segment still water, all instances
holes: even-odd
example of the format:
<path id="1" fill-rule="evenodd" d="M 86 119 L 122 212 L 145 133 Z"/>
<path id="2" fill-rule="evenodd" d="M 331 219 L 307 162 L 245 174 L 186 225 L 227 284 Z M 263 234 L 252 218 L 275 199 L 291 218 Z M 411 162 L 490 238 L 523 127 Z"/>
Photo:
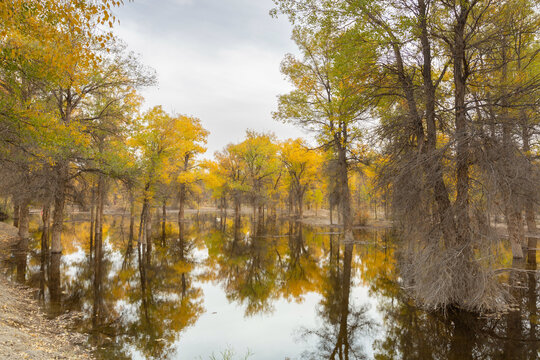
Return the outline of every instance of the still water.
<path id="1" fill-rule="evenodd" d="M 539 359 L 538 278 L 535 265 L 511 264 L 511 253 L 501 244 L 501 265 L 519 267 L 523 271 L 503 272 L 500 277 L 515 300 L 513 311 L 495 316 L 483 317 L 460 313 L 426 313 L 416 308 L 399 287 L 396 247 L 390 230 L 355 232 L 355 244 L 342 244 L 337 229 L 310 227 L 292 222 L 274 222 L 253 226 L 247 218 L 238 223 L 211 214 L 189 221 L 184 237 L 180 240 L 176 223 L 167 224 L 165 237 L 157 233 L 149 253 L 128 249 L 128 220 L 118 216 L 107 216 L 104 228 L 104 251 L 101 281 L 94 281 L 95 260 L 89 256 L 89 222 L 74 218 L 66 223 L 63 238 L 63 256 L 41 257 L 37 217 L 28 253 L 15 252 L 3 270 L 15 280 L 36 287 L 36 294 L 51 317 L 78 311 L 77 330 L 88 333 L 99 359 L 449 359 Z"/>

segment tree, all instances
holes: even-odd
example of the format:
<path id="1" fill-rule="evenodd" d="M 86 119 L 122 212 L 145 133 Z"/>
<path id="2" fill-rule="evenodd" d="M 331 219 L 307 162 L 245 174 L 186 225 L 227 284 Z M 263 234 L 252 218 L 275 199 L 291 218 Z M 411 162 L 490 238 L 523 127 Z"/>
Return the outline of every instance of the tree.
<path id="1" fill-rule="evenodd" d="M 156 189 L 161 182 L 167 184 L 174 180 L 174 176 L 177 164 L 176 160 L 184 155 L 186 150 L 183 140 L 184 136 L 183 128 L 185 121 L 180 117 L 173 117 L 166 113 L 159 105 L 144 113 L 133 136 L 132 145 L 135 151 L 139 153 L 139 164 L 141 172 L 142 204 L 138 236 L 139 244 L 146 245 L 148 254 L 151 249 L 151 243 L 148 239 L 149 233 L 151 203 L 155 196 Z"/>
<path id="2" fill-rule="evenodd" d="M 309 150 L 303 140 L 299 139 L 293 140 L 285 140 L 281 145 L 280 154 L 280 158 L 286 170 L 285 182 L 288 184 L 289 190 L 296 205 L 296 215 L 302 219 L 303 213 L 304 198 L 307 192 L 313 188 L 318 179 L 318 175 L 320 174 L 322 158 L 318 152 Z"/>
<path id="3" fill-rule="evenodd" d="M 256 211 L 260 220 L 263 215 L 264 205 L 269 201 L 269 188 L 273 185 L 272 177 L 278 172 L 279 164 L 277 158 L 277 147 L 275 135 L 271 134 L 256 133 L 256 132 L 247 130 L 246 135 L 246 139 L 233 148 L 240 158 L 247 185 L 246 191 L 246 195 L 251 204 L 253 213 L 253 221 L 257 220 Z"/>
<path id="4" fill-rule="evenodd" d="M 196 157 L 206 151 L 205 145 L 209 132 L 203 128 L 199 119 L 184 116 L 180 116 L 178 125 L 182 130 L 181 146 L 182 150 L 178 155 L 179 156 L 178 174 L 176 181 L 178 188 L 179 205 L 178 222 L 180 235 L 181 239 L 183 237 L 184 207 L 190 186 L 198 180 L 198 173 L 195 171 L 198 165 Z"/>
<path id="5" fill-rule="evenodd" d="M 536 55 L 521 51 L 521 56 L 509 55 L 530 39 L 531 29 L 526 25 L 530 20 L 534 25 L 536 9 L 530 3 L 510 0 L 496 3 L 489 1 L 442 1 L 408 0 L 394 2 L 337 0 L 326 1 L 301 0 L 296 1 L 276 1 L 280 11 L 287 14 L 296 26 L 314 33 L 329 28 L 341 29 L 340 41 L 347 43 L 339 49 L 352 64 L 345 71 L 351 76 L 368 72 L 370 76 L 354 78 L 354 83 L 372 90 L 363 94 L 374 118 L 379 118 L 380 125 L 374 134 L 379 139 L 385 161 L 379 173 L 381 187 L 392 189 L 394 214 L 402 226 L 402 238 L 408 243 L 403 248 L 409 262 L 401 269 L 406 279 L 409 273 L 414 296 L 424 305 L 434 308 L 453 306 L 474 310 L 498 306 L 501 294 L 488 268 L 477 260 L 478 250 L 489 258 L 489 240 L 496 235 L 486 217 L 486 198 L 499 187 L 505 204 L 509 228 L 516 256 L 520 255 L 519 227 L 521 216 L 519 193 L 527 182 L 517 169 L 530 162 L 517 155 L 517 121 L 510 116 L 512 106 L 526 108 L 518 105 L 537 89 L 537 80 L 516 81 L 509 73 L 522 60 L 530 66 Z M 504 20 L 513 18 L 512 14 L 523 20 L 520 25 Z M 490 125 L 495 135 L 490 141 L 485 131 Z M 314 98 L 304 108 L 322 101 Z M 506 147 L 497 145 L 499 134 Z M 321 62 L 317 69 L 325 69 L 327 62 Z M 317 119 L 317 114 L 311 114 L 308 119 Z M 308 55 L 313 59 L 316 52 L 312 51 Z M 446 271 L 438 271 L 443 263 Z M 372 51 L 366 51 L 366 43 Z"/>
<path id="6" fill-rule="evenodd" d="M 237 144 L 230 144 L 221 152 L 215 152 L 215 162 L 205 165 L 210 170 L 209 181 L 214 197 L 224 200 L 226 194 L 233 199 L 235 218 L 239 220 L 242 202 L 247 200 L 252 207 L 253 221 L 263 218 L 264 208 L 272 199 L 272 194 L 280 177 L 278 156 L 277 158 L 278 147 L 275 135 L 254 132 L 248 130 L 244 141 Z"/>
<path id="7" fill-rule="evenodd" d="M 244 170 L 241 157 L 234 144 L 230 144 L 221 152 L 215 152 L 215 163 L 209 166 L 212 175 L 213 181 L 210 182 L 214 195 L 225 201 L 225 195 L 232 198 L 235 217 L 236 221 L 239 220 L 243 195 L 247 189 L 246 178 L 246 174 Z"/>
<path id="8" fill-rule="evenodd" d="M 292 38 L 298 46 L 303 58 L 299 60 L 288 54 L 282 63 L 281 70 L 296 88 L 290 93 L 279 97 L 278 110 L 272 114 L 275 119 L 296 124 L 303 128 L 314 132 L 322 147 L 332 149 L 335 156 L 335 177 L 338 187 L 340 202 L 340 211 L 343 221 L 346 240 L 352 240 L 352 227 L 353 221 L 351 209 L 349 183 L 350 153 L 354 143 L 360 139 L 360 125 L 369 109 L 367 102 L 364 74 L 361 68 L 351 68 L 351 62 L 343 55 L 339 30 L 332 23 L 320 25 L 322 27 L 302 27 L 298 26 L 294 29 Z M 374 54 L 365 54 L 368 58 Z M 364 51 L 369 52 L 367 46 Z"/>

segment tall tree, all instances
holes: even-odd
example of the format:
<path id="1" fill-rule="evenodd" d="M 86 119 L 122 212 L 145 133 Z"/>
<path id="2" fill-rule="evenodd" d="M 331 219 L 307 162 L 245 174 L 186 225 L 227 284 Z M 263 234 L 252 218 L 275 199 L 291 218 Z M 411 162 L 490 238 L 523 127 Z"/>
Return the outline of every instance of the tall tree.
<path id="1" fill-rule="evenodd" d="M 340 211 L 343 221 L 346 240 L 352 240 L 352 230 L 353 220 L 351 208 L 349 183 L 350 155 L 353 146 L 361 137 L 360 127 L 369 110 L 364 79 L 366 75 L 361 67 L 352 67 L 353 63 L 344 55 L 339 28 L 331 23 L 318 28 L 296 27 L 293 31 L 293 39 L 300 49 L 302 58 L 298 59 L 288 54 L 282 63 L 282 71 L 291 82 L 295 89 L 287 95 L 280 95 L 278 109 L 273 115 L 275 119 L 296 124 L 301 127 L 314 132 L 321 146 L 333 150 L 336 164 L 335 177 L 340 197 Z M 365 55 L 368 59 L 374 54 L 365 46 Z"/>
<path id="2" fill-rule="evenodd" d="M 182 238 L 184 233 L 184 209 L 190 188 L 198 179 L 196 170 L 198 166 L 197 160 L 197 156 L 206 151 L 205 145 L 209 132 L 203 128 L 199 119 L 183 116 L 179 116 L 179 125 L 182 130 L 181 146 L 182 150 L 178 154 L 178 175 L 176 179 L 178 186 L 179 211 L 178 216 L 178 221 L 180 237 Z"/>

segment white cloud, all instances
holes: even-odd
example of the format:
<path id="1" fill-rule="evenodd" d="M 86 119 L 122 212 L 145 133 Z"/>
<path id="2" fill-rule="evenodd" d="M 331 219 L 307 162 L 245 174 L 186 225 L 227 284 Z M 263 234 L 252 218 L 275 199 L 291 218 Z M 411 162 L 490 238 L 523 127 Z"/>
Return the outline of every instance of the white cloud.
<path id="1" fill-rule="evenodd" d="M 159 30 L 159 17 L 155 17 L 156 28 L 148 30 L 148 24 L 141 24 L 133 14 L 130 18 L 124 19 L 118 29 L 119 36 L 127 42 L 129 48 L 141 55 L 143 63 L 154 68 L 158 73 L 159 86 L 143 92 L 147 106 L 162 104 L 166 110 L 199 117 L 207 129 L 211 132 L 208 145 L 210 155 L 228 143 L 241 140 L 247 128 L 263 131 L 273 131 L 281 138 L 302 136 L 302 132 L 293 126 L 277 123 L 271 117 L 271 113 L 276 107 L 276 96 L 290 88 L 279 71 L 280 62 L 284 55 L 290 48 L 270 45 L 267 41 L 258 41 L 246 36 L 237 38 L 238 29 L 228 35 L 233 38 L 225 44 L 219 40 L 228 34 L 218 34 L 219 27 L 211 31 L 207 28 L 205 34 L 195 33 L 196 27 L 187 32 L 173 27 L 165 32 Z M 250 18 L 250 23 L 256 22 L 257 18 Z M 189 19 L 196 24 L 198 19 Z M 182 15 L 177 22 L 182 23 Z M 184 3 L 186 0 L 174 0 Z M 260 21 L 267 21 L 266 17 Z"/>

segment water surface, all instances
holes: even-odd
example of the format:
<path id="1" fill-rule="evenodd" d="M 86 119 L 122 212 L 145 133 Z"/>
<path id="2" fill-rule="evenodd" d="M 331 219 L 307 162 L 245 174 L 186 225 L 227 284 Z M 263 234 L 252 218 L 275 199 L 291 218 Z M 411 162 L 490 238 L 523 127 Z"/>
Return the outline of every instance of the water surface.
<path id="1" fill-rule="evenodd" d="M 389 230 L 355 231 L 355 244 L 342 244 L 338 228 L 318 228 L 285 221 L 254 225 L 246 218 L 239 223 L 213 215 L 191 219 L 181 239 L 175 223 L 168 223 L 164 238 L 156 226 L 151 251 L 128 249 L 128 221 L 119 216 L 106 216 L 103 260 L 99 263 L 89 256 L 89 223 L 83 219 L 72 219 L 66 223 L 63 239 L 64 255 L 41 256 L 37 218 L 28 252 L 15 251 L 4 270 L 14 279 L 36 287 L 36 295 L 52 317 L 76 311 L 81 313 L 76 330 L 88 333 L 100 359 L 196 359 L 223 358 L 222 352 L 229 351 L 236 360 L 248 355 L 250 359 L 533 359 L 539 358 L 537 275 L 535 265 L 512 264 L 526 271 L 505 273 L 500 276 L 515 300 L 514 310 L 498 316 L 482 317 L 460 313 L 426 313 L 416 308 L 399 287 L 395 242 Z M 500 255 L 502 263 L 511 261 L 508 250 L 501 244 Z M 100 281 L 93 277 L 98 265 L 103 275 Z"/>

